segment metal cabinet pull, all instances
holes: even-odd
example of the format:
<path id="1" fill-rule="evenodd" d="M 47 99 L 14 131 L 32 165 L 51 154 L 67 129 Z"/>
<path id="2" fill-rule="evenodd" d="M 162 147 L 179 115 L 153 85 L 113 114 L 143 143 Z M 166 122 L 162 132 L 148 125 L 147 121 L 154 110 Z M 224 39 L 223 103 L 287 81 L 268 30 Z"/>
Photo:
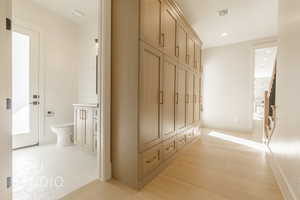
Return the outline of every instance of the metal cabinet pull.
<path id="1" fill-rule="evenodd" d="M 179 57 L 179 52 L 180 54 L 179 49 L 181 47 L 177 46 L 176 47 L 175 53 L 176 57 Z"/>
<path id="2" fill-rule="evenodd" d="M 161 46 L 164 47 L 165 47 L 165 34 L 163 32 L 161 35 L 161 39 L 160 37 L 161 41 Z"/>
<path id="3" fill-rule="evenodd" d="M 162 91 L 160 91 L 159 100 L 160 104 L 164 104 L 164 92 Z"/>
<path id="4" fill-rule="evenodd" d="M 175 100 L 176 104 L 179 104 L 179 93 L 177 92 L 175 96 Z"/>

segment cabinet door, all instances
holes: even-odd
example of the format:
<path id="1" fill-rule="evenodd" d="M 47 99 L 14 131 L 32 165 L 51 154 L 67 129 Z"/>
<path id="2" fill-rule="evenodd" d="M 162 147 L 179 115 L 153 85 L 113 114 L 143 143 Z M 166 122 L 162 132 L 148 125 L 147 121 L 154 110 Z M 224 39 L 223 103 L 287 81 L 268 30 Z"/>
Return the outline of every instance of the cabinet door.
<path id="1" fill-rule="evenodd" d="M 83 146 L 85 143 L 85 133 L 86 127 L 85 114 L 85 110 L 82 108 L 78 108 L 77 111 L 77 115 L 76 132 L 76 144 L 80 146 Z"/>
<path id="2" fill-rule="evenodd" d="M 172 57 L 176 57 L 176 26 L 177 22 L 175 14 L 173 12 L 168 4 L 164 4 L 162 16 L 163 18 L 163 31 L 162 36 L 164 51 L 166 54 Z"/>
<path id="3" fill-rule="evenodd" d="M 183 25 L 179 23 L 177 25 L 177 40 L 176 53 L 179 59 L 179 62 L 182 64 L 187 64 L 187 34 L 185 30 Z"/>
<path id="4" fill-rule="evenodd" d="M 201 71 L 201 48 L 199 44 L 195 43 L 195 69 L 197 73 L 200 73 Z"/>
<path id="5" fill-rule="evenodd" d="M 162 54 L 157 50 L 144 43 L 141 44 L 140 63 L 140 73 L 139 80 L 140 96 L 139 98 L 140 102 L 139 106 L 140 116 L 139 128 L 140 140 L 140 150 L 144 150 L 160 142 L 161 138 L 159 127 L 159 107 L 162 100 L 162 96 L 160 94 L 160 70 L 162 66 L 163 62 L 162 58 Z"/>
<path id="6" fill-rule="evenodd" d="M 94 114 L 93 109 L 86 109 L 84 112 L 85 117 L 86 125 L 84 136 L 84 146 L 86 150 L 90 152 L 94 152 L 94 118 Z"/>
<path id="7" fill-rule="evenodd" d="M 161 21 L 161 16 L 163 4 L 162 0 L 141 0 L 140 3 L 140 27 L 141 39 L 145 41 L 158 48 L 162 46 L 161 33 L 162 24 Z"/>
<path id="8" fill-rule="evenodd" d="M 190 67 L 194 68 L 195 61 L 194 58 L 195 53 L 194 50 L 194 46 L 195 44 L 193 38 L 190 36 L 188 36 L 187 49 L 187 63 Z"/>
<path id="9" fill-rule="evenodd" d="M 197 122 L 200 120 L 200 77 L 198 76 L 194 76 L 194 121 Z"/>
<path id="10" fill-rule="evenodd" d="M 193 101 L 194 83 L 194 77 L 192 73 L 191 72 L 187 72 L 187 84 L 186 89 L 187 87 L 186 94 L 186 109 L 187 115 L 187 125 L 188 125 L 192 124 L 194 119 L 193 120 L 194 114 L 193 110 L 194 105 Z"/>
<path id="11" fill-rule="evenodd" d="M 175 126 L 176 130 L 180 129 L 185 127 L 186 123 L 186 72 L 185 70 L 178 67 L 177 66 L 176 75 L 176 85 L 175 108 Z"/>
<path id="12" fill-rule="evenodd" d="M 168 59 L 164 59 L 164 65 L 161 71 L 161 86 L 163 98 L 163 101 L 161 105 L 161 125 L 162 135 L 165 139 L 170 137 L 174 135 L 175 133 L 175 82 L 176 64 L 172 61 Z"/>

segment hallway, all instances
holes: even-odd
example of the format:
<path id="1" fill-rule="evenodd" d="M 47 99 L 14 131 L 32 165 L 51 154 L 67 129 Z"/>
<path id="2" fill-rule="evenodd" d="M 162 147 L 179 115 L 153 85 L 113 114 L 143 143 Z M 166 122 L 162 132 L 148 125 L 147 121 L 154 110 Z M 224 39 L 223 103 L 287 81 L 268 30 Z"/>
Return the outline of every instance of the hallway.
<path id="1" fill-rule="evenodd" d="M 279 200 L 283 199 L 281 193 L 269 166 L 268 167 L 266 155 L 264 152 L 264 146 L 252 140 L 252 136 L 241 133 L 235 133 L 220 131 L 214 131 L 204 130 L 202 138 L 179 153 L 170 166 L 142 190 L 138 192 L 120 184 L 115 181 L 107 183 L 95 182 L 65 197 L 64 200 L 78 200 L 82 199 L 97 200 L 164 200 L 197 200 L 201 199 L 208 200 Z"/>

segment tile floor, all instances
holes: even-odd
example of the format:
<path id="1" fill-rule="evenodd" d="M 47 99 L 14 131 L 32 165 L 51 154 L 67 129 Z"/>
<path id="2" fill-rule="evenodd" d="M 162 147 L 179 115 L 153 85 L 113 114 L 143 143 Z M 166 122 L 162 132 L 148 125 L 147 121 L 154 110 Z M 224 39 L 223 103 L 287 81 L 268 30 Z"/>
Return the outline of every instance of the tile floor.
<path id="1" fill-rule="evenodd" d="M 13 151 L 13 200 L 55 200 L 95 180 L 97 176 L 97 160 L 95 155 L 85 152 L 74 146 L 59 148 L 54 145 L 46 145 L 40 146 Z"/>

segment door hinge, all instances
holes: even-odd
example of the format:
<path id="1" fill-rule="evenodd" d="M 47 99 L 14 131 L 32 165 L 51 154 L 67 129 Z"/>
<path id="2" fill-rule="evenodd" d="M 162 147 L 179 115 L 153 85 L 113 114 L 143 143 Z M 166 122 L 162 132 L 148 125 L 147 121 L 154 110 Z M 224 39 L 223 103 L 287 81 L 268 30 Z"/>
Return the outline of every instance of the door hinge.
<path id="1" fill-rule="evenodd" d="M 6 108 L 7 110 L 11 110 L 12 108 L 12 99 L 10 98 L 6 98 Z"/>
<path id="2" fill-rule="evenodd" d="M 12 184 L 12 177 L 7 177 L 6 183 L 7 187 L 7 189 L 11 188 Z"/>
<path id="3" fill-rule="evenodd" d="M 7 18 L 6 19 L 6 30 L 10 30 L 9 31 L 13 28 L 12 27 L 11 19 Z"/>

